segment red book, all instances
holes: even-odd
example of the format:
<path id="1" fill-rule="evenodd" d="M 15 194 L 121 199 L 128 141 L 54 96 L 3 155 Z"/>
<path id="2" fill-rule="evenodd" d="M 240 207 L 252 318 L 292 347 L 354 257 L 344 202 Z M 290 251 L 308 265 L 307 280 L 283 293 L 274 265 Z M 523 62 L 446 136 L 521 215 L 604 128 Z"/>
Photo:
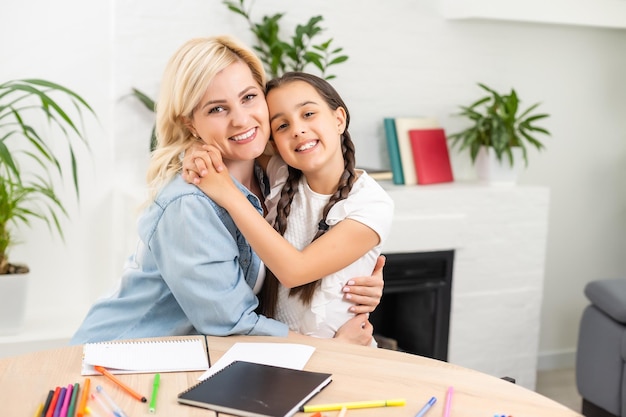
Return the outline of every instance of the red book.
<path id="1" fill-rule="evenodd" d="M 453 177 L 446 137 L 443 128 L 435 128 L 431 129 L 418 129 L 410 130 L 409 134 L 417 178 L 417 184 L 428 184 L 449 182 L 453 182 Z"/>

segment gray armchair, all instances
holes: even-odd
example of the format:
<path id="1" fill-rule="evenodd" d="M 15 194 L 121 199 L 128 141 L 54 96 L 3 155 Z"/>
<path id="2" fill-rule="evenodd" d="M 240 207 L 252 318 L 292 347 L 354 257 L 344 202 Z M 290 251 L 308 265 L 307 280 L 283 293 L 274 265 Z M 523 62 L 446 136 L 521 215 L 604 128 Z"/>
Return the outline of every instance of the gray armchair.
<path id="1" fill-rule="evenodd" d="M 576 382 L 578 390 L 583 399 L 582 412 L 586 417 L 597 417 L 626 416 L 626 279 L 596 280 L 587 284 L 584 291 L 591 304 L 585 308 L 580 323 L 579 336 L 576 357 Z"/>

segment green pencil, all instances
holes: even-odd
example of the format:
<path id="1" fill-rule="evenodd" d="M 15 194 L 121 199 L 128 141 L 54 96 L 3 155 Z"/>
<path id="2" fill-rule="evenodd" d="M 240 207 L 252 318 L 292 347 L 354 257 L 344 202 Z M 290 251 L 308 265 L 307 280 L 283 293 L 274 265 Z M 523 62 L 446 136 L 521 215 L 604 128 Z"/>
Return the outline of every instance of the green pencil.
<path id="1" fill-rule="evenodd" d="M 149 406 L 149 412 L 153 414 L 154 413 L 156 412 L 156 403 L 158 391 L 160 384 L 160 374 L 156 373 L 154 377 L 152 394 Z"/>
<path id="2" fill-rule="evenodd" d="M 75 382 L 74 386 L 68 409 L 67 416 L 74 416 L 75 412 L 75 408 L 78 395 L 79 387 L 80 389 L 80 384 Z"/>

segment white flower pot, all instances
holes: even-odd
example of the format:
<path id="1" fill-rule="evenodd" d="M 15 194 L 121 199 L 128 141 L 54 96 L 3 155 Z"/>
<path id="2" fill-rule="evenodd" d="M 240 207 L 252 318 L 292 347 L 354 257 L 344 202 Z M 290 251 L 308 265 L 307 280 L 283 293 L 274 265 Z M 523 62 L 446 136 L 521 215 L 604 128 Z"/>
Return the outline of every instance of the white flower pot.
<path id="1" fill-rule="evenodd" d="M 17 334 L 21 331 L 25 315 L 28 283 L 29 279 L 29 272 L 24 274 L 8 274 L 0 275 L 0 336 Z"/>
<path id="2" fill-rule="evenodd" d="M 502 161 L 498 161 L 496 154 L 493 149 L 483 146 L 479 151 L 475 161 L 478 177 L 480 181 L 495 184 L 512 185 L 516 183 L 519 173 L 524 165 L 523 154 L 521 148 L 512 148 L 514 164 L 512 167 L 506 155 L 503 155 Z"/>

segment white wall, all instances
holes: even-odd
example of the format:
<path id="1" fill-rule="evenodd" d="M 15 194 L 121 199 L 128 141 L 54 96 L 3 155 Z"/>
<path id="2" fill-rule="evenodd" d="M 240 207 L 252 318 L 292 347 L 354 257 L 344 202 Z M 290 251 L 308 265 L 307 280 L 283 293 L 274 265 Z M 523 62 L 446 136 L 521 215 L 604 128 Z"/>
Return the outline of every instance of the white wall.
<path id="1" fill-rule="evenodd" d="M 342 0 L 321 0 L 312 5 L 284 0 L 257 0 L 254 13 L 262 14 L 287 11 L 283 24 L 302 23 L 314 14 L 323 14 L 329 37 L 351 57 L 348 62 L 336 68 L 336 86 L 349 105 L 359 165 L 373 167 L 389 167 L 382 131 L 382 117 L 423 114 L 436 116 L 449 133 L 464 125 L 452 115 L 460 104 L 468 104 L 481 93 L 475 83 L 482 82 L 502 91 L 515 87 L 526 106 L 541 100 L 541 109 L 553 115 L 545 124 L 552 133 L 544 153 L 532 153 L 530 164 L 519 183 L 548 186 L 551 194 L 546 276 L 540 346 L 545 366 L 571 361 L 576 342 L 579 317 L 586 302 L 582 292 L 586 281 L 626 275 L 626 257 L 622 254 L 626 241 L 626 87 L 626 30 L 573 26 L 495 21 L 453 21 L 442 18 L 439 0 Z M 28 261 L 34 269 L 28 317 L 31 323 L 53 314 L 70 330 L 77 325 L 89 304 L 116 280 L 133 239 L 134 205 L 143 198 L 143 180 L 152 115 L 126 94 L 135 86 L 156 97 L 165 60 L 189 37 L 228 33 L 252 42 L 243 21 L 217 1 L 183 0 L 175 3 L 158 0 L 82 2 L 77 0 L 12 2 L 4 5 L 0 21 L 0 36 L 4 58 L 0 70 L 0 80 L 35 76 L 60 82 L 79 92 L 95 107 L 101 124 L 89 123 L 95 145 L 93 162 L 86 159 L 82 171 L 83 197 L 78 207 L 69 201 L 73 221 L 66 223 L 66 245 L 51 236 L 41 224 L 23 232 L 24 244 L 13 249 L 15 257 Z M 452 156 L 457 179 L 473 177 L 465 155 Z"/>

